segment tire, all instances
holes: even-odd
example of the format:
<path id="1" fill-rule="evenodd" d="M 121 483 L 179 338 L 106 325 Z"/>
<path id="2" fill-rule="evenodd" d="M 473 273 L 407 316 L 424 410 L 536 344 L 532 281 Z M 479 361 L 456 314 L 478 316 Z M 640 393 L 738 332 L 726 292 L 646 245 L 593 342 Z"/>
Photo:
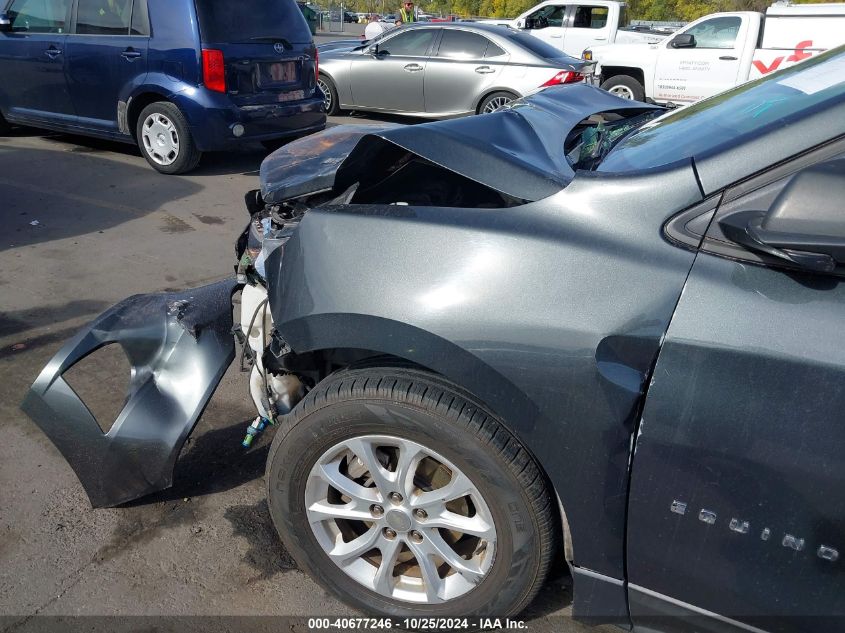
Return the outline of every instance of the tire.
<path id="1" fill-rule="evenodd" d="M 185 118 L 177 106 L 169 102 L 161 101 L 150 104 L 140 112 L 136 126 L 136 139 L 141 152 L 152 167 L 163 174 L 182 174 L 193 170 L 200 161 L 202 153 L 197 149 Z"/>
<path id="2" fill-rule="evenodd" d="M 6 120 L 0 112 L 0 136 L 8 135 L 11 131 L 11 126 Z"/>
<path id="3" fill-rule="evenodd" d="M 504 91 L 499 91 L 487 95 L 481 102 L 477 109 L 478 114 L 484 114 L 492 112 L 500 108 L 519 97 L 512 93 Z"/>
<path id="4" fill-rule="evenodd" d="M 322 74 L 317 78 L 317 83 L 324 95 L 324 102 L 327 116 L 333 116 L 340 113 L 338 94 L 334 83 L 328 76 Z"/>
<path id="5" fill-rule="evenodd" d="M 644 87 L 638 80 L 631 76 L 627 75 L 615 75 L 605 81 L 601 84 L 601 88 L 623 98 L 639 101 L 644 101 L 645 97 Z"/>
<path id="6" fill-rule="evenodd" d="M 289 138 L 285 138 L 281 139 L 277 139 L 267 140 L 261 141 L 261 145 L 270 152 L 274 152 L 289 142 L 295 139 Z"/>
<path id="7" fill-rule="evenodd" d="M 312 390 L 282 425 L 271 446 L 267 467 L 268 503 L 275 526 L 297 564 L 333 594 L 366 614 L 392 617 L 514 615 L 527 606 L 543 583 L 555 551 L 558 531 L 555 507 L 544 476 L 534 459 L 494 415 L 472 397 L 447 381 L 412 368 L 347 369 L 328 378 Z M 469 480 L 471 492 L 448 503 L 459 521 L 471 521 L 477 536 L 464 535 L 458 543 L 446 543 L 460 533 L 437 529 L 444 506 L 431 498 L 457 484 L 461 473 Z M 313 529 L 314 509 L 349 498 L 362 509 L 369 522 L 317 518 Z M 351 557 L 345 571 L 330 556 L 327 550 L 337 551 L 337 534 L 346 527 L 345 539 L 361 538 L 366 549 L 373 535 L 373 548 Z M 399 456 L 411 454 L 428 455 L 404 481 L 431 492 L 423 493 L 394 482 L 383 486 L 385 476 L 397 478 Z M 376 466 L 383 485 L 366 488 L 349 484 L 351 475 L 366 481 L 374 471 L 354 457 L 360 453 L 387 459 L 392 472 Z M 441 556 L 440 573 L 424 577 L 414 552 L 430 552 L 438 547 L 457 563 L 453 567 Z M 319 475 L 323 463 L 329 473 L 335 463 L 358 470 L 340 475 L 341 487 L 363 497 L 343 497 Z M 402 547 L 396 566 L 384 567 L 399 574 L 385 574 L 381 592 L 376 590 L 383 553 L 393 547 Z M 461 549 L 469 559 L 456 559 L 453 547 Z M 404 496 L 398 501 L 385 491 L 388 487 Z M 385 448 L 398 446 L 412 449 L 404 453 Z M 429 509 L 430 515 L 418 515 L 423 506 Z M 438 585 L 440 601 L 431 596 Z M 347 441 L 358 451 L 347 452 Z M 369 453 L 359 447 L 364 445 L 376 450 Z M 422 555 L 429 563 L 437 559 Z"/>

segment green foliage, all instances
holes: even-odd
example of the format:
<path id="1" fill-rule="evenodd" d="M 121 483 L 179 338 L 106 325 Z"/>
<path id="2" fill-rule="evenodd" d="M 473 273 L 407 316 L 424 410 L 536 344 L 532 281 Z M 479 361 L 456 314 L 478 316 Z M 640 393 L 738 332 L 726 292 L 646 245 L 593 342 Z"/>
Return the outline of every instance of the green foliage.
<path id="1" fill-rule="evenodd" d="M 772 0 L 627 0 L 629 18 L 635 20 L 672 21 L 690 21 L 711 13 L 725 11 L 763 11 L 772 4 Z M 433 14 L 456 14 L 463 17 L 478 16 L 503 18 L 508 17 L 513 18 L 537 4 L 541 0 L 415 0 L 419 10 Z M 358 12 L 397 13 L 401 5 L 400 0 L 349 0 L 343 3 L 348 11 Z M 800 0 L 809 3 L 825 2 L 830 0 Z M 328 0 L 322 0 L 321 4 L 328 8 Z"/>

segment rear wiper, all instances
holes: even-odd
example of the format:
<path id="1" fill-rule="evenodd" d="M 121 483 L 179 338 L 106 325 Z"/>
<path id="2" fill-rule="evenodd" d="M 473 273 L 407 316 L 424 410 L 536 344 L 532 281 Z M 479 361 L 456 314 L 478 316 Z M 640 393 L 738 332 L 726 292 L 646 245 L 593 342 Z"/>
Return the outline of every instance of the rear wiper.
<path id="1" fill-rule="evenodd" d="M 286 39 L 282 37 L 269 35 L 271 36 L 261 36 L 251 37 L 249 41 L 256 41 L 276 43 L 281 43 L 287 50 L 291 50 L 293 47 L 291 43 Z"/>

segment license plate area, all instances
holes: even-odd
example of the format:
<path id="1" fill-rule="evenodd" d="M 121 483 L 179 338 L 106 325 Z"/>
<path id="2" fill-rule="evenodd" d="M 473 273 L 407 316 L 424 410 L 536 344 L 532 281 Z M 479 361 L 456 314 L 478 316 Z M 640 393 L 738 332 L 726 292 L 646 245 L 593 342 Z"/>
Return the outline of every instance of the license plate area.
<path id="1" fill-rule="evenodd" d="M 299 71 L 300 63 L 295 61 L 265 62 L 259 65 L 258 87 L 263 88 L 282 87 L 295 84 L 299 81 Z"/>

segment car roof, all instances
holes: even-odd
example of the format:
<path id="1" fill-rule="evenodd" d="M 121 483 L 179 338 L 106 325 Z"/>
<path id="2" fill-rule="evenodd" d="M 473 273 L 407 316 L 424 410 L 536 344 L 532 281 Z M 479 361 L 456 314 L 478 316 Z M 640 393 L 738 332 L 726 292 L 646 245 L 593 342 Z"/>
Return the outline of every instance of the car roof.
<path id="1" fill-rule="evenodd" d="M 473 30 L 506 36 L 510 33 L 516 32 L 512 29 L 498 24 L 494 24 L 466 21 L 468 22 L 418 22 L 402 25 L 402 29 L 427 28 L 457 29 L 464 30 Z"/>

